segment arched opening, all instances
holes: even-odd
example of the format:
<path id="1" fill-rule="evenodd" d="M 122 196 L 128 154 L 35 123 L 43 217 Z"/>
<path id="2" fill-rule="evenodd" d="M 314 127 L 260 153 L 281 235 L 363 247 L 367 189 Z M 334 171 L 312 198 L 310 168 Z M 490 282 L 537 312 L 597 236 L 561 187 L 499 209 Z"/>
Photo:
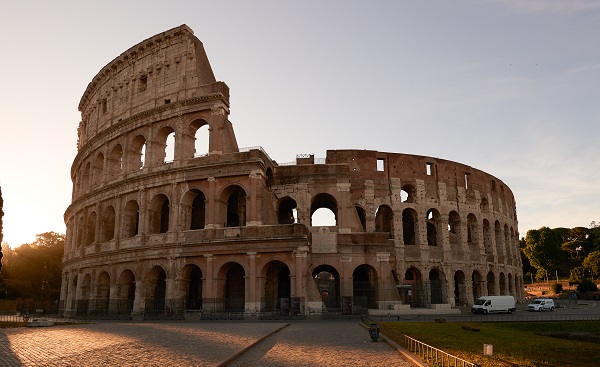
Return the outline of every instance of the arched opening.
<path id="1" fill-rule="evenodd" d="M 492 235 L 490 225 L 488 220 L 484 218 L 483 223 L 483 232 L 484 246 L 487 259 L 487 261 L 492 261 L 494 260 L 493 256 Z"/>
<path id="2" fill-rule="evenodd" d="M 264 308 L 266 311 L 271 312 L 278 310 L 281 315 L 290 315 L 290 309 L 291 285 L 290 271 L 286 264 L 280 261 L 270 261 L 265 267 Z"/>
<path id="3" fill-rule="evenodd" d="M 278 224 L 292 224 L 297 223 L 297 210 L 296 212 L 297 205 L 296 201 L 289 197 L 285 197 L 280 200 L 279 204 L 278 213 Z"/>
<path id="4" fill-rule="evenodd" d="M 414 186 L 412 185 L 403 185 L 401 189 L 400 195 L 401 197 L 401 202 L 406 203 L 413 203 L 415 202 L 416 190 Z"/>
<path id="5" fill-rule="evenodd" d="M 274 182 L 273 170 L 269 167 L 270 168 L 267 168 L 265 173 L 266 177 L 266 181 L 265 183 L 267 188 L 271 188 Z"/>
<path id="6" fill-rule="evenodd" d="M 223 269 L 225 278 L 224 291 L 223 289 L 224 301 L 223 303 L 224 307 L 224 311 L 233 312 L 242 312 L 245 307 L 245 272 L 242 266 L 237 263 L 228 263 Z"/>
<path id="7" fill-rule="evenodd" d="M 472 276 L 472 285 L 473 299 L 476 300 L 481 296 L 483 295 L 483 283 L 482 277 L 478 271 L 473 271 Z"/>
<path id="8" fill-rule="evenodd" d="M 364 264 L 355 268 L 353 272 L 353 302 L 356 313 L 367 313 L 367 309 L 378 309 L 377 300 L 377 290 L 378 286 L 377 281 L 377 274 L 374 268 L 368 265 Z"/>
<path id="9" fill-rule="evenodd" d="M 337 226 L 337 201 L 331 194 L 322 193 L 313 197 L 311 207 L 311 226 Z"/>
<path id="10" fill-rule="evenodd" d="M 393 211 L 390 207 L 386 205 L 382 205 L 376 210 L 375 221 L 375 232 L 389 232 L 389 238 L 393 238 L 394 231 L 393 224 Z"/>
<path id="11" fill-rule="evenodd" d="M 461 224 L 461 220 L 459 214 L 455 211 L 450 211 L 448 218 L 448 230 L 449 244 L 452 250 L 457 251 L 462 251 L 461 245 L 462 241 Z"/>
<path id="12" fill-rule="evenodd" d="M 82 191 L 86 191 L 90 189 L 91 187 L 92 176 L 91 169 L 91 163 L 89 162 L 85 165 L 82 183 Z"/>
<path id="13" fill-rule="evenodd" d="M 429 273 L 430 290 L 431 304 L 440 304 L 444 303 L 443 298 L 443 293 L 442 282 L 439 271 L 436 269 L 432 269 Z"/>
<path id="14" fill-rule="evenodd" d="M 486 212 L 489 211 L 489 204 L 487 199 L 486 198 L 482 198 L 480 204 L 480 209 L 482 212 Z"/>
<path id="15" fill-rule="evenodd" d="M 108 315 L 110 295 L 110 275 L 106 272 L 102 272 L 98 278 L 96 293 L 96 314 L 104 316 Z"/>
<path id="16" fill-rule="evenodd" d="M 498 295 L 497 292 L 495 280 L 495 276 L 493 272 L 491 271 L 489 271 L 487 275 L 487 294 L 490 295 Z"/>
<path id="17" fill-rule="evenodd" d="M 206 205 L 206 198 L 203 192 L 196 189 L 194 189 L 186 194 L 185 201 L 184 205 L 188 208 L 189 214 L 189 229 L 192 230 L 205 229 Z"/>
<path id="18" fill-rule="evenodd" d="M 474 214 L 470 213 L 467 218 L 467 241 L 469 245 L 479 246 L 479 232 L 478 228 L 477 219 Z"/>
<path id="19" fill-rule="evenodd" d="M 122 238 L 130 238 L 136 236 L 139 232 L 139 206 L 136 200 L 132 200 L 126 203 L 123 213 L 123 219 Z"/>
<path id="20" fill-rule="evenodd" d="M 103 179 L 102 180 L 102 176 L 104 169 L 104 155 L 101 153 L 99 153 L 96 158 L 93 168 L 93 181 L 95 185 L 98 185 L 102 183 Z"/>
<path id="21" fill-rule="evenodd" d="M 183 277 L 187 282 L 187 286 L 185 290 L 185 304 L 184 308 L 187 310 L 202 310 L 203 294 L 202 279 L 203 275 L 201 270 L 198 266 L 194 265 L 185 265 L 183 273 Z"/>
<path id="22" fill-rule="evenodd" d="M 464 273 L 460 269 L 454 273 L 454 299 L 456 305 L 467 305 L 468 301 L 466 289 L 466 278 Z"/>
<path id="23" fill-rule="evenodd" d="M 513 278 L 512 274 L 509 273 L 508 276 L 508 295 L 514 295 L 514 289 Z"/>
<path id="24" fill-rule="evenodd" d="M 90 288 L 91 284 L 91 278 L 90 274 L 85 274 L 81 287 L 81 297 L 78 302 L 77 309 L 77 316 L 87 316 L 89 311 Z"/>
<path id="25" fill-rule="evenodd" d="M 400 287 L 402 303 L 409 304 L 413 308 L 424 307 L 425 305 L 422 295 L 423 295 L 423 285 L 421 273 L 418 269 L 412 267 L 407 269 L 404 275 L 404 284 Z"/>
<path id="26" fill-rule="evenodd" d="M 355 205 L 355 207 L 363 232 L 366 232 L 366 211 L 361 206 L 357 205 Z"/>
<path id="27" fill-rule="evenodd" d="M 131 314 L 133 307 L 135 298 L 136 288 L 135 276 L 131 270 L 124 270 L 119 277 L 117 285 L 117 292 L 116 299 L 117 297 L 116 314 Z"/>
<path id="28" fill-rule="evenodd" d="M 233 186 L 228 188 L 227 192 L 229 192 L 227 199 L 227 210 L 226 227 L 238 227 L 246 225 L 246 193 L 241 187 L 237 186 Z"/>
<path id="29" fill-rule="evenodd" d="M 170 205 L 169 199 L 163 194 L 159 194 L 154 197 L 151 202 L 148 213 L 149 217 L 149 233 L 151 234 L 166 233 L 169 229 Z"/>
<path id="30" fill-rule="evenodd" d="M 504 254 L 504 250 L 503 235 L 501 226 L 499 221 L 495 221 L 495 228 L 494 232 L 495 234 L 496 252 L 499 258 L 498 261 L 502 263 L 505 262 L 501 258 Z"/>
<path id="31" fill-rule="evenodd" d="M 416 245 L 417 232 L 416 228 L 417 220 L 417 213 L 412 209 L 403 209 L 402 215 L 403 231 L 403 236 L 404 244 L 413 246 Z"/>
<path id="32" fill-rule="evenodd" d="M 128 156 L 128 160 L 129 170 L 132 172 L 142 169 L 145 165 L 146 157 L 146 139 L 142 135 L 138 135 L 133 139 Z"/>
<path id="33" fill-rule="evenodd" d="M 96 225 L 97 217 L 96 212 L 91 212 L 88 218 L 86 229 L 86 238 L 85 245 L 90 245 L 94 243 L 95 242 L 96 230 Z"/>
<path id="34" fill-rule="evenodd" d="M 149 272 L 144 282 L 146 286 L 145 299 L 145 311 L 148 316 L 164 314 L 167 304 L 166 303 L 166 273 L 162 267 L 158 266 L 154 266 Z"/>
<path id="35" fill-rule="evenodd" d="M 500 295 L 507 295 L 507 285 L 505 275 L 502 271 L 499 275 L 499 279 Z"/>
<path id="36" fill-rule="evenodd" d="M 337 312 L 341 311 L 340 275 L 335 268 L 329 265 L 320 265 L 313 270 L 312 275 L 322 300 L 323 304 L 328 312 Z"/>
<path id="37" fill-rule="evenodd" d="M 440 218 L 439 212 L 435 209 L 428 209 L 426 216 L 427 224 L 426 222 L 427 234 L 427 238 L 428 246 L 438 246 L 441 242 L 438 237 L 439 230 Z"/>
<path id="38" fill-rule="evenodd" d="M 174 161 L 175 159 L 175 151 L 176 145 L 175 132 L 171 132 L 167 136 L 165 144 L 166 144 L 165 150 L 165 154 L 164 163 L 170 163 Z"/>
<path id="39" fill-rule="evenodd" d="M 106 242 L 114 239 L 115 225 L 115 220 L 116 216 L 113 206 L 108 206 L 104 211 L 101 223 L 100 234 L 100 242 Z"/>
<path id="40" fill-rule="evenodd" d="M 206 156 L 209 152 L 209 126 L 207 122 L 203 120 L 194 120 L 190 125 L 189 130 L 191 135 L 194 136 L 194 150 L 191 154 L 185 156 L 193 157 Z"/>
<path id="41" fill-rule="evenodd" d="M 123 150 L 122 145 L 118 144 L 112 149 L 108 159 L 108 171 L 110 178 L 114 178 L 121 174 L 123 166 Z"/>

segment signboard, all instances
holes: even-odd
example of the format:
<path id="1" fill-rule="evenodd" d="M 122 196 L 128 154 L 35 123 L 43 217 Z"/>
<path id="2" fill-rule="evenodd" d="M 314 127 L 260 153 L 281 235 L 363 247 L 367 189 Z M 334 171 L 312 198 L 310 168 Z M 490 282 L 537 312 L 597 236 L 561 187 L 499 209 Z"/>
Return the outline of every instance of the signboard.
<path id="1" fill-rule="evenodd" d="M 491 344 L 484 344 L 483 353 L 486 356 L 492 356 L 493 354 L 493 345 Z"/>

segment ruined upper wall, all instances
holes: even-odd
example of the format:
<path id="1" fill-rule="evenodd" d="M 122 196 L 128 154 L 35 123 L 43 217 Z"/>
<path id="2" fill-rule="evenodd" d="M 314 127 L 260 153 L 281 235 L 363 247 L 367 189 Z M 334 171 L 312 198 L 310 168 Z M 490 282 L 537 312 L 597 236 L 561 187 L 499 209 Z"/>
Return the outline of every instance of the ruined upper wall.
<path id="1" fill-rule="evenodd" d="M 82 146 L 90 137 L 131 116 L 168 104 L 187 99 L 213 94 L 223 94 L 223 100 L 228 104 L 229 96 L 227 85 L 216 80 L 201 41 L 193 35 L 193 31 L 185 24 L 154 36 L 143 41 L 124 52 L 108 64 L 95 76 L 83 95 L 79 105 L 82 117 L 78 132 L 79 138 L 78 147 Z"/>

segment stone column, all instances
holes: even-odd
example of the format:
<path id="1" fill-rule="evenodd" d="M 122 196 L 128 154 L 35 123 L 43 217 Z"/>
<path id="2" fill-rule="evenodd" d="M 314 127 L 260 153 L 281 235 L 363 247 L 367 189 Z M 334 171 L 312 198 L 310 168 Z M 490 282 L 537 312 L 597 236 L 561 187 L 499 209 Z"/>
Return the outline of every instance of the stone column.
<path id="1" fill-rule="evenodd" d="M 257 281 L 256 266 L 256 262 L 257 252 L 246 252 L 249 259 L 249 273 L 246 277 L 247 281 L 247 286 L 245 294 L 245 309 L 256 310 L 260 310 L 260 303 L 256 296 L 256 285 Z"/>
<path id="2" fill-rule="evenodd" d="M 203 310 L 211 311 L 215 310 L 215 303 L 216 293 L 214 273 L 214 255 L 210 254 L 205 254 L 206 263 L 205 272 L 203 272 L 204 283 L 203 286 Z"/>
<path id="3" fill-rule="evenodd" d="M 144 284 L 143 280 L 135 280 L 135 294 L 132 313 L 132 320 L 142 320 L 145 310 Z"/>

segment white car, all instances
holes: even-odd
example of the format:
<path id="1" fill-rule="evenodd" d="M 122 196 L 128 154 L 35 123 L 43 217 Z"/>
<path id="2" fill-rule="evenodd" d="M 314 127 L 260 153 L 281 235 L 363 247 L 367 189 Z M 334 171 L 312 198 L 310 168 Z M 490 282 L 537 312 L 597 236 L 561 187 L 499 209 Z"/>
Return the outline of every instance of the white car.
<path id="1" fill-rule="evenodd" d="M 539 311 L 548 310 L 553 311 L 555 307 L 553 299 L 549 299 L 546 298 L 542 299 L 534 299 L 528 306 L 528 311 Z"/>

